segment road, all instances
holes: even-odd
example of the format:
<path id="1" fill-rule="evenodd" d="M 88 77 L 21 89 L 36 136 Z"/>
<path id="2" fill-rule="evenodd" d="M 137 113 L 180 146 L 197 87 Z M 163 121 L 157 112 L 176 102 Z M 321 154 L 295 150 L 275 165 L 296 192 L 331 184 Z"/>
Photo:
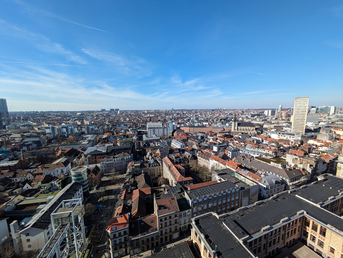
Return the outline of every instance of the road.
<path id="1" fill-rule="evenodd" d="M 93 249 L 89 257 L 98 258 L 106 258 L 110 257 L 109 248 L 109 243 L 108 236 L 106 230 L 107 222 L 114 216 L 115 204 L 118 198 L 120 198 L 119 194 L 121 189 L 123 180 L 121 179 L 126 175 L 119 175 L 118 177 L 117 184 L 110 184 L 111 181 L 107 178 L 103 178 L 100 187 L 96 190 L 91 192 L 91 196 L 89 202 L 97 205 L 101 204 L 103 208 L 99 211 L 96 211 L 93 216 L 96 231 L 92 240 Z"/>

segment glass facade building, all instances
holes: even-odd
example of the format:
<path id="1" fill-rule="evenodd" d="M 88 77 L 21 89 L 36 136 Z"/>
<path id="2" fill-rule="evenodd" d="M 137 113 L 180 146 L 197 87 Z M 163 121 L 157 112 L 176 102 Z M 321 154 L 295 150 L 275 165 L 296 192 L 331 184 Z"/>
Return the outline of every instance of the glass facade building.
<path id="1" fill-rule="evenodd" d="M 89 192 L 89 187 L 88 174 L 88 170 L 87 166 L 80 166 L 72 169 L 71 172 L 72 181 L 75 182 L 81 183 L 83 187 L 83 191 L 84 193 Z"/>

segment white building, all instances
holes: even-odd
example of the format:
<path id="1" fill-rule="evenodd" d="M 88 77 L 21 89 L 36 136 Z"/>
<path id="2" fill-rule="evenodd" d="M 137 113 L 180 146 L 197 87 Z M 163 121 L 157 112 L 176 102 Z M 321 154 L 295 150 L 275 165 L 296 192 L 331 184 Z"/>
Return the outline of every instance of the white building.
<path id="1" fill-rule="evenodd" d="M 165 136 L 165 137 L 169 136 L 169 127 L 167 126 L 165 126 L 161 123 L 147 123 L 147 132 L 148 138 L 156 137 L 160 137 Z"/>
<path id="2" fill-rule="evenodd" d="M 297 141 L 301 140 L 301 134 L 299 133 L 283 132 L 272 132 L 274 133 L 270 133 L 270 138 L 276 139 L 280 139 L 293 141 Z"/>
<path id="3" fill-rule="evenodd" d="M 182 149 L 186 148 L 186 145 L 183 143 L 175 139 L 173 139 L 171 143 L 171 147 L 177 149 Z"/>
<path id="4" fill-rule="evenodd" d="M 285 183 L 284 185 L 279 178 L 275 175 L 263 175 L 262 178 L 259 183 L 259 187 L 260 195 L 264 198 L 268 198 L 271 196 L 281 192 L 284 191 L 285 187 Z"/>
<path id="5" fill-rule="evenodd" d="M 335 106 L 331 106 L 330 109 L 330 115 L 333 115 L 335 112 L 335 108 L 336 110 Z"/>
<path id="6" fill-rule="evenodd" d="M 110 173 L 114 168 L 114 171 L 118 173 L 125 172 L 127 169 L 128 164 L 133 160 L 133 155 L 131 154 L 125 153 L 121 153 L 111 157 L 113 156 L 106 157 L 101 160 L 100 164 L 100 168 L 102 173 Z"/>
<path id="7" fill-rule="evenodd" d="M 25 227 L 18 232 L 11 232 L 15 247 L 17 245 L 22 247 L 22 251 L 26 252 L 30 251 L 39 250 L 43 248 L 53 234 L 53 228 L 51 222 L 50 216 L 51 214 L 63 200 L 81 198 L 83 201 L 83 194 L 82 185 L 78 183 L 74 182 L 69 184 L 58 193 L 45 207 L 36 214 L 33 217 L 25 226 Z"/>
<path id="8" fill-rule="evenodd" d="M 49 137 L 53 137 L 57 135 L 58 135 L 58 127 L 56 126 L 50 125 L 46 127 L 45 126 L 46 135 Z"/>
<path id="9" fill-rule="evenodd" d="M 309 99 L 308 97 L 298 97 L 300 98 L 295 98 L 293 113 L 292 122 L 292 132 L 305 134 L 305 127 L 307 116 L 308 107 Z"/>

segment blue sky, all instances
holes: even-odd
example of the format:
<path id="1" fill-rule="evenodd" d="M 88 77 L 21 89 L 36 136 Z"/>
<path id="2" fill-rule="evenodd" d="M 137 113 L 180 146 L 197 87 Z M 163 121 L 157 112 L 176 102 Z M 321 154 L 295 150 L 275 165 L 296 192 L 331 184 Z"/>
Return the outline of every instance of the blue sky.
<path id="1" fill-rule="evenodd" d="M 221 108 L 274 108 L 281 104 L 291 108 L 295 97 L 310 97 L 310 105 L 333 105 L 341 107 L 343 102 L 343 1 L 292 1 L 149 1 L 114 1 L 110 0 L 96 1 L 81 0 L 37 1 L 2 0 L 0 11 L 0 97 L 7 98 L 9 111 L 44 110 L 91 110 L 105 108 L 138 109 Z"/>

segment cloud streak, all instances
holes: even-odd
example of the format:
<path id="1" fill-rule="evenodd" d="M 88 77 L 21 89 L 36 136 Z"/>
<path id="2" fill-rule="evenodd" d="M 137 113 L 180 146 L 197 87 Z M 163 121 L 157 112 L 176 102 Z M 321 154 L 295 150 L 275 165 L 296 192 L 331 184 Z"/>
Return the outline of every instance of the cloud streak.
<path id="1" fill-rule="evenodd" d="M 115 85 L 109 85 L 105 80 L 92 80 L 82 77 L 74 76 L 40 67 L 36 66 L 29 66 L 22 68 L 9 69 L 0 71 L 0 84 L 9 86 L 2 90 L 3 96 L 13 96 L 8 98 L 16 102 L 16 110 L 78 110 L 82 109 L 86 110 L 93 109 L 108 108 L 114 105 L 122 109 L 155 109 L 176 107 L 176 103 L 179 108 L 190 108 L 191 106 L 201 108 L 211 108 L 217 105 L 219 101 L 225 102 L 228 98 L 222 95 L 221 91 L 217 89 L 202 89 L 198 88 L 198 94 L 193 94 L 191 99 L 187 92 L 168 91 L 142 92 L 137 92 L 131 86 Z M 183 84 L 189 86 L 194 84 L 198 79 L 183 82 Z M 11 107 L 11 111 L 15 110 Z M 49 105 L 50 101 L 53 104 Z"/>
<path id="2" fill-rule="evenodd" d="M 113 34 L 112 33 L 105 30 L 100 29 L 95 27 L 90 26 L 80 23 L 64 18 L 54 13 L 36 8 L 28 5 L 28 4 L 18 0 L 14 0 L 13 2 L 14 2 L 24 7 L 24 8 L 30 12 L 39 13 L 45 16 L 46 16 L 60 20 L 68 23 L 72 24 L 89 29 L 105 33 L 109 34 Z"/>
<path id="3" fill-rule="evenodd" d="M 128 74 L 134 71 L 147 71 L 146 68 L 142 68 L 142 64 L 146 64 L 146 61 L 142 58 L 134 56 L 130 58 L 125 57 L 121 55 L 112 52 L 104 51 L 100 51 L 92 49 L 83 48 L 82 51 L 86 54 L 95 59 L 114 65 L 117 69 L 123 73 Z M 149 72 L 146 74 L 148 75 L 151 73 Z"/>
<path id="4" fill-rule="evenodd" d="M 8 23 L 4 20 L 0 20 L 0 32 L 1 34 L 17 38 L 24 40 L 28 42 L 38 49 L 45 52 L 52 53 L 64 56 L 66 58 L 71 61 L 82 64 L 86 64 L 87 63 L 84 59 L 73 52 L 65 48 L 60 44 L 52 41 L 46 37 L 40 34 L 31 32 L 20 28 Z"/>

